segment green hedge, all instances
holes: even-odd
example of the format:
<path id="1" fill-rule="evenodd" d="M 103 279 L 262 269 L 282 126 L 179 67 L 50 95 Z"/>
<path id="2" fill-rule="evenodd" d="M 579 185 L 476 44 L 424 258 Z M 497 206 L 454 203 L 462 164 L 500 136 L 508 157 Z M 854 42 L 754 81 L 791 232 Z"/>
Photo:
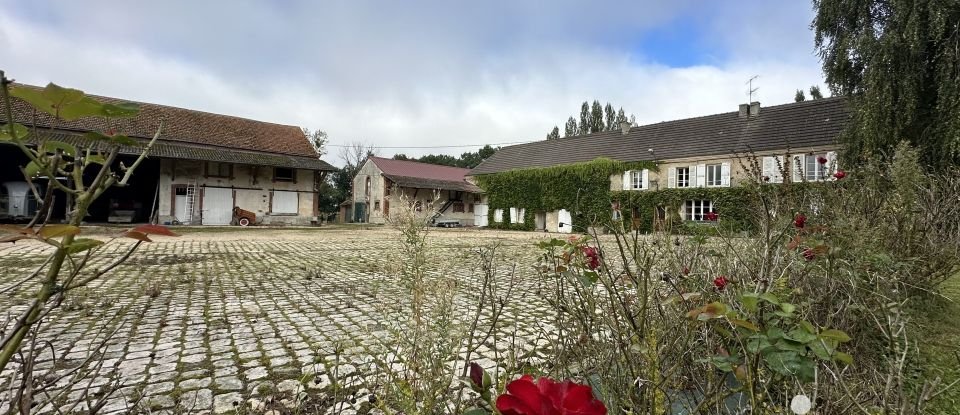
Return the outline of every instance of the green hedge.
<path id="1" fill-rule="evenodd" d="M 638 215 L 637 228 L 643 232 L 651 232 L 657 206 L 663 207 L 672 226 L 671 231 L 682 233 L 713 233 L 720 227 L 726 230 L 749 231 L 753 228 L 748 211 L 749 192 L 744 188 L 708 188 L 666 189 L 655 191 L 610 191 L 610 176 L 628 170 L 648 169 L 657 172 L 658 166 L 651 162 L 622 162 L 601 158 L 589 162 L 541 168 L 522 169 L 477 176 L 477 183 L 489 197 L 488 227 L 496 229 L 531 230 L 535 228 L 535 213 L 556 211 L 562 209 L 571 211 L 575 231 L 582 232 L 589 226 L 611 226 L 611 202 L 619 201 L 623 219 L 631 222 L 635 208 Z M 678 215 L 685 201 L 698 199 L 712 200 L 720 219 L 717 224 L 685 223 Z M 511 223 L 510 207 L 525 208 L 524 223 Z M 504 210 L 502 223 L 493 222 L 494 212 L 498 209 Z"/>

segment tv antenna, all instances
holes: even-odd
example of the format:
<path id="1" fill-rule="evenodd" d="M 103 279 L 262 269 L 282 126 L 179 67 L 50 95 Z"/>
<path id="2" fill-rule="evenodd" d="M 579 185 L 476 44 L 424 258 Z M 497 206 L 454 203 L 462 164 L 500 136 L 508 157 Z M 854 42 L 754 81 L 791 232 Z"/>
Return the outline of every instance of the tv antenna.
<path id="1" fill-rule="evenodd" d="M 752 85 L 754 80 L 756 80 L 759 76 L 760 75 L 755 75 L 750 78 L 749 79 L 746 83 L 748 86 L 748 103 L 752 103 L 753 101 L 753 96 L 755 92 L 759 89 L 759 87 L 755 88 Z"/>

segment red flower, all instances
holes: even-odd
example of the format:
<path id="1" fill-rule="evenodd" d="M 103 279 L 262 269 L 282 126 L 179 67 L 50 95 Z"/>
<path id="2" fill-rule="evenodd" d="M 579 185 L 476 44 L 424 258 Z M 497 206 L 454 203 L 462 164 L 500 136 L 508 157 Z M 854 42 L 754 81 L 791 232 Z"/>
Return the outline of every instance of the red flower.
<path id="1" fill-rule="evenodd" d="M 704 217 L 707 221 L 717 221 L 718 219 L 718 214 L 712 211 L 705 214 Z"/>
<path id="2" fill-rule="evenodd" d="M 530 375 L 525 375 L 520 378 L 509 383 L 506 388 L 508 392 L 499 396 L 496 401 L 496 408 L 502 415 L 606 415 L 607 411 L 604 404 L 593 396 L 592 389 L 588 386 L 575 383 L 570 381 L 558 382 L 548 378 L 539 378 L 535 383 Z"/>
<path id="3" fill-rule="evenodd" d="M 836 179 L 843 179 L 846 175 L 845 171 L 843 170 L 838 169 L 833 175 Z"/>
<path id="4" fill-rule="evenodd" d="M 600 267 L 600 257 L 599 253 L 595 248 L 591 247 L 583 247 L 582 252 L 586 258 L 586 264 L 589 269 L 594 270 Z"/>
<path id="5" fill-rule="evenodd" d="M 722 290 L 728 285 L 729 281 L 725 276 L 721 275 L 717 277 L 713 280 L 714 287 L 715 286 L 718 290 Z"/>
<path id="6" fill-rule="evenodd" d="M 804 228 L 807 217 L 801 213 L 801 214 L 796 215 L 795 219 L 794 219 L 793 223 L 796 228 Z"/>
<path id="7" fill-rule="evenodd" d="M 828 160 L 826 157 L 822 156 L 818 156 L 817 158 L 817 162 L 820 164 L 825 164 L 829 161 Z"/>
<path id="8" fill-rule="evenodd" d="M 815 259 L 817 255 L 815 250 L 810 248 L 806 249 L 802 252 L 803 257 L 808 261 L 811 261 Z"/>
<path id="9" fill-rule="evenodd" d="M 479 364 L 475 362 L 470 362 L 469 378 L 476 388 L 482 388 L 483 384 L 484 370 Z"/>

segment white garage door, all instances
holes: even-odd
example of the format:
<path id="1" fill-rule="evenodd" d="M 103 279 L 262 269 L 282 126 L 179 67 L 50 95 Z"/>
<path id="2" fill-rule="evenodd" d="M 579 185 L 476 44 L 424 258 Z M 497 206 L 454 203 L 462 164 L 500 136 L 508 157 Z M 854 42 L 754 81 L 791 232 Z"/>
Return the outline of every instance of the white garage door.
<path id="1" fill-rule="evenodd" d="M 232 219 L 233 199 L 233 190 L 226 188 L 216 188 L 206 187 L 203 191 L 202 225 L 226 225 L 230 224 Z"/>
<path id="2" fill-rule="evenodd" d="M 474 225 L 480 227 L 484 227 L 488 226 L 488 204 L 475 204 L 474 207 L 475 216 Z"/>

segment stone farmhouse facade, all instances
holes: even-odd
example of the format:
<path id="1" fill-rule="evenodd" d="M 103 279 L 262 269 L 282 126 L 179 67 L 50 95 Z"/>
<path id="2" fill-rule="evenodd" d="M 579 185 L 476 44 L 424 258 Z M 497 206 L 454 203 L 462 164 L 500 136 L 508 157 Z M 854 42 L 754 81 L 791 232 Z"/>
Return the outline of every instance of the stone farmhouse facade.
<path id="1" fill-rule="evenodd" d="M 413 204 L 415 209 L 421 209 L 432 204 L 435 212 L 432 221 L 437 225 L 466 226 L 484 226 L 487 216 L 487 210 L 480 189 L 466 180 L 469 169 L 377 157 L 369 157 L 362 165 L 353 180 L 352 201 L 352 222 L 382 224 L 386 223 L 391 211 L 391 206 L 395 207 L 403 199 Z"/>
<path id="2" fill-rule="evenodd" d="M 117 119 L 83 118 L 72 121 L 60 121 L 37 111 L 24 102 L 15 99 L 13 109 L 15 122 L 50 130 L 56 139 L 73 144 L 79 148 L 95 148 L 98 144 L 82 137 L 87 131 L 123 133 L 136 140 L 137 144 L 122 147 L 118 161 L 129 165 L 163 122 L 160 137 L 128 186 L 109 189 L 91 208 L 87 220 L 91 222 L 140 222 L 155 221 L 161 224 L 230 225 L 234 206 L 254 212 L 259 223 L 270 225 L 308 225 L 318 220 L 318 184 L 325 174 L 336 169 L 320 159 L 302 130 L 298 127 L 149 103 L 139 103 L 140 111 L 135 117 Z M 22 181 L 18 166 L 26 164 L 26 158 L 12 147 L 3 146 L 0 162 L 0 182 Z M 64 218 L 66 206 L 59 194 L 54 216 Z M 99 101 L 126 102 L 116 98 L 92 96 Z"/>
<path id="3" fill-rule="evenodd" d="M 601 157 L 624 162 L 654 162 L 658 168 L 617 172 L 609 177 L 610 191 L 647 192 L 678 188 L 721 188 L 737 186 L 747 181 L 756 179 L 771 183 L 830 180 L 831 174 L 839 168 L 837 154 L 839 146 L 836 140 L 847 123 L 849 116 L 844 98 L 821 99 L 762 108 L 758 102 L 740 105 L 738 111 L 640 126 L 622 125 L 620 130 L 516 145 L 503 148 L 470 172 L 471 178 L 513 170 L 539 168 L 588 162 Z M 571 211 L 561 210 L 535 213 L 535 229 L 553 232 L 572 232 Z M 711 200 L 686 200 L 678 213 L 684 221 L 702 221 L 715 209 Z M 620 213 L 617 205 L 612 205 L 611 214 L 615 219 Z M 494 211 L 493 221 L 501 220 L 502 213 Z M 517 206 L 509 209 L 521 212 L 528 207 Z"/>

